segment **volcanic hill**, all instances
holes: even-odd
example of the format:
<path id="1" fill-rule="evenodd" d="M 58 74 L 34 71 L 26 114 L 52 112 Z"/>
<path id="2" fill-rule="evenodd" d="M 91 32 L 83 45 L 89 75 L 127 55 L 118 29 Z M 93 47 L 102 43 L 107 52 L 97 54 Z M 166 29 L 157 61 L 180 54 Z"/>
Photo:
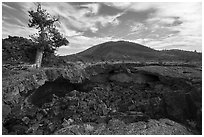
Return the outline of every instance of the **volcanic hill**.
<path id="1" fill-rule="evenodd" d="M 135 43 L 126 41 L 120 41 L 112 42 L 114 41 L 111 41 L 96 45 L 88 49 L 76 54 L 70 55 L 69 55 L 62 58 L 67 59 L 72 61 L 81 60 L 86 62 L 93 61 L 113 61 L 117 60 L 124 61 L 124 60 L 139 61 L 145 62 L 146 61 L 175 61 L 190 62 L 201 61 L 202 59 L 202 54 L 200 53 L 188 51 L 179 50 L 173 49 L 175 50 L 161 50 L 163 51 L 153 49 L 140 44 Z"/>

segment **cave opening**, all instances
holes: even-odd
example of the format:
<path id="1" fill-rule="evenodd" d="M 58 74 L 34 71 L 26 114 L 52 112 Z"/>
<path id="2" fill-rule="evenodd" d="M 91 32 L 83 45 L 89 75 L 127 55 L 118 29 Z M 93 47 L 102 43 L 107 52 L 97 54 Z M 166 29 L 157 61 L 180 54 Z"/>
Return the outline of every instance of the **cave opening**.
<path id="1" fill-rule="evenodd" d="M 84 88 L 84 84 L 86 84 L 86 82 L 80 83 L 71 83 L 70 80 L 65 79 L 61 78 L 59 78 L 54 81 L 49 81 L 45 82 L 45 84 L 41 86 L 33 92 L 30 98 L 31 103 L 39 107 L 42 107 L 43 104 L 48 103 L 52 101 L 53 95 L 54 95 L 60 98 L 63 97 L 65 97 L 65 95 L 70 93 L 72 91 L 76 90 L 82 92 L 88 92 L 88 89 Z"/>

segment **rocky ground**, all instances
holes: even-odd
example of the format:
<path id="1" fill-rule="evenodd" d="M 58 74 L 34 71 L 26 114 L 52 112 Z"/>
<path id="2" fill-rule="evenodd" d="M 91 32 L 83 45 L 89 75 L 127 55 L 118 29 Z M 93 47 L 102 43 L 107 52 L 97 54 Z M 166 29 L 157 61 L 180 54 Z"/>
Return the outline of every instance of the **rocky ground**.
<path id="1" fill-rule="evenodd" d="M 171 134 L 175 135 L 186 134 L 202 134 L 202 73 L 201 68 L 184 66 L 164 66 L 152 65 L 144 66 L 140 64 L 130 63 L 118 63 L 116 64 L 106 64 L 86 65 L 80 64 L 62 68 L 51 68 L 14 70 L 3 74 L 2 88 L 3 92 L 3 134 L 95 134 L 147 134 L 151 135 L 160 134 Z M 9 68 L 2 68 L 4 70 Z"/>

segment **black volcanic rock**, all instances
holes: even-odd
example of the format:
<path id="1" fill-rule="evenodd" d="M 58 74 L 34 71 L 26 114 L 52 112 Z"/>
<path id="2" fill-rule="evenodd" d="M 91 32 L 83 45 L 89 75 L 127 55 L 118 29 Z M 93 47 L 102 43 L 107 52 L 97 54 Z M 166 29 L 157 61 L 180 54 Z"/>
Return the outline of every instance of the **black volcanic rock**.
<path id="1" fill-rule="evenodd" d="M 132 131 L 134 124 L 143 121 L 143 126 L 147 125 L 148 121 L 152 119 L 169 118 L 174 120 L 179 123 L 188 124 L 201 131 L 202 127 L 201 124 L 202 114 L 201 110 L 202 106 L 202 98 L 200 98 L 202 93 L 201 86 L 201 71 L 191 68 L 184 67 L 142 66 L 138 67 L 136 63 L 128 64 L 123 63 L 121 64 L 102 64 L 69 68 L 44 68 L 40 70 L 34 70 L 14 75 L 3 79 L 3 118 L 4 120 L 3 125 L 9 134 L 51 134 L 62 128 L 74 128 L 72 132 L 68 129 L 67 134 L 74 132 L 78 133 L 84 132 L 83 123 L 90 123 L 108 125 L 109 129 L 105 131 L 97 131 L 97 134 L 179 134 L 185 134 L 186 130 L 184 131 L 180 125 L 173 125 L 172 122 L 164 124 L 169 131 L 164 130 L 160 131 L 163 126 L 158 126 L 159 130 L 152 128 L 145 128 L 145 133 L 140 133 L 140 131 Z M 95 134 L 95 125 L 86 125 L 87 131 L 83 134 Z M 124 127 L 125 124 L 130 126 L 130 132 L 116 130 Z M 171 133 L 179 126 L 179 131 L 175 133 Z M 185 70 L 186 73 L 180 70 Z M 197 82 L 194 82 L 195 78 Z"/>

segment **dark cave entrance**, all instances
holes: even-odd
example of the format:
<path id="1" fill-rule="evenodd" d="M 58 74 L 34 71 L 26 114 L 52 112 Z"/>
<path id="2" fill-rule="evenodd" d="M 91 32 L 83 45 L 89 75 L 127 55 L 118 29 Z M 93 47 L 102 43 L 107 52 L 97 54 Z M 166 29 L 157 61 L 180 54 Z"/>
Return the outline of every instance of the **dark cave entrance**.
<path id="1" fill-rule="evenodd" d="M 65 97 L 65 95 L 70 93 L 70 92 L 75 90 L 79 91 L 88 92 L 88 89 L 85 89 L 83 85 L 87 82 L 79 83 L 71 83 L 69 80 L 61 78 L 59 78 L 54 81 L 49 81 L 47 82 L 43 85 L 34 91 L 30 98 L 31 103 L 39 107 L 41 107 L 43 104 L 48 103 L 52 101 L 53 95 L 54 95 L 60 98 Z"/>

